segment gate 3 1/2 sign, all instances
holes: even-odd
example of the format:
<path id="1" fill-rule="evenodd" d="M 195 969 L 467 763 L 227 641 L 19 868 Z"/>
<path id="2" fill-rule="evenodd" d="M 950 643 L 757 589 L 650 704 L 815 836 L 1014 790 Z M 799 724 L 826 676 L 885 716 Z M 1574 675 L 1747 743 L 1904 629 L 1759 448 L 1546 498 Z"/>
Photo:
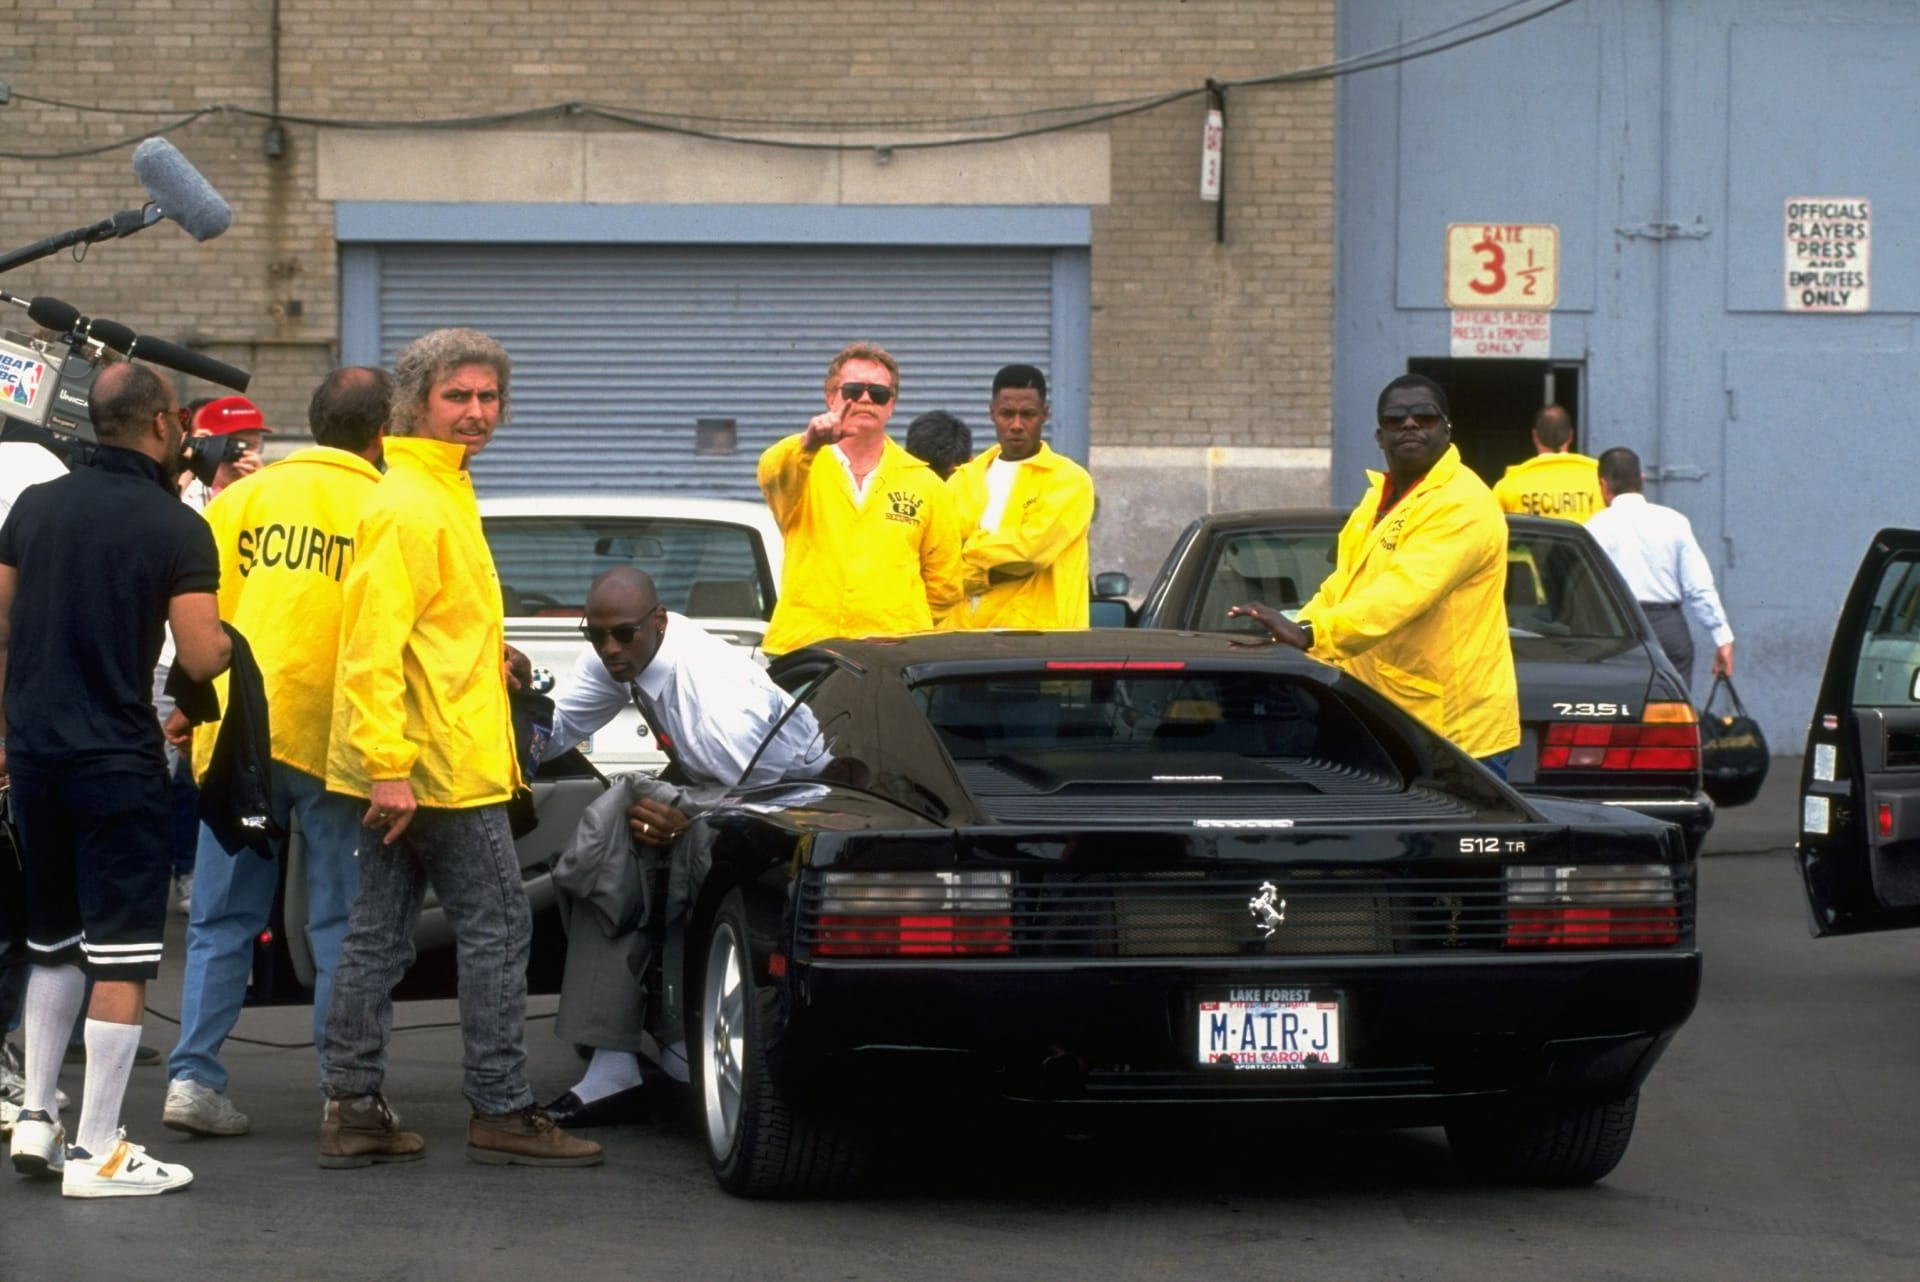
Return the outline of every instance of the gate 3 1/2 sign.
<path id="1" fill-rule="evenodd" d="M 1557 303 L 1557 226 L 1549 224 L 1509 224 L 1457 223 L 1447 226 L 1446 304 L 1452 309 L 1552 309 Z"/>

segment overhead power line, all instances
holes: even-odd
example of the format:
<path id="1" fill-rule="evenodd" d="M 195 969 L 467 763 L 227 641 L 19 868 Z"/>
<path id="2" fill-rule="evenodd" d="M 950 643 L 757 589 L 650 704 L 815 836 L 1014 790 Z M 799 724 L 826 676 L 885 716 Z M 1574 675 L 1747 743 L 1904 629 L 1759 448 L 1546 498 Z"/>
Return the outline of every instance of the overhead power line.
<path id="1" fill-rule="evenodd" d="M 1011 141 L 1107 123 L 1209 93 L 1208 83 L 1129 98 L 965 116 L 855 120 L 722 116 L 621 107 L 573 101 L 513 111 L 429 120 L 384 120 L 304 116 L 226 104 L 208 106 L 141 131 L 87 147 L 48 152 L 0 151 L 0 158 L 16 160 L 75 159 L 114 151 L 188 126 L 210 115 L 231 115 L 270 122 L 351 131 L 473 130 L 570 117 L 597 119 L 633 128 L 721 142 L 796 150 L 839 151 L 908 151 Z M 1513 0 L 1423 35 L 1346 58 L 1269 75 L 1211 81 L 1215 89 L 1234 90 L 1332 79 L 1407 63 L 1494 36 L 1573 4 L 1576 0 Z M 13 91 L 12 99 L 55 109 L 91 114 L 150 117 L 168 114 L 150 110 L 73 103 Z M 818 132 L 875 134 L 886 129 L 951 135 L 931 138 L 906 133 L 892 140 L 811 139 L 737 132 L 742 129 L 778 129 L 784 134 Z"/>

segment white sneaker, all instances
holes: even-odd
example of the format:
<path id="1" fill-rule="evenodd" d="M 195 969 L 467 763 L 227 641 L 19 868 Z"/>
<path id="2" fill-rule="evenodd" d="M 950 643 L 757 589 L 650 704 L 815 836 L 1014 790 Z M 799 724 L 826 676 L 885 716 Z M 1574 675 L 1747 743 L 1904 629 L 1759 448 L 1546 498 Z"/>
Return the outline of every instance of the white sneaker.
<path id="1" fill-rule="evenodd" d="M 10 1135 L 15 1120 L 20 1110 L 20 1106 L 11 1099 L 0 1094 L 0 1136 Z"/>
<path id="2" fill-rule="evenodd" d="M 154 1195 L 185 1187 L 193 1181 L 193 1174 L 189 1169 L 176 1163 L 164 1163 L 147 1153 L 143 1147 L 127 1141 L 123 1127 L 112 1150 L 98 1159 L 77 1145 L 68 1149 L 63 1179 L 62 1196 L 74 1198 L 95 1198 Z"/>
<path id="3" fill-rule="evenodd" d="M 10 1149 L 13 1167 L 21 1174 L 33 1177 L 60 1176 L 65 1164 L 65 1132 L 62 1126 L 52 1121 L 46 1112 L 39 1110 L 23 1110 L 17 1115 L 12 1129 Z"/>
<path id="4" fill-rule="evenodd" d="M 192 872 L 176 875 L 170 882 L 171 900 L 171 910 L 175 916 L 186 917 L 190 915 L 192 889 L 194 877 Z"/>
<path id="5" fill-rule="evenodd" d="M 19 1047 L 8 1041 L 0 1040 L 0 1135 L 6 1134 L 13 1119 L 23 1105 L 25 1087 L 23 1054 Z M 56 1106 L 61 1109 L 69 1108 L 72 1102 L 66 1092 L 56 1088 Z M 6 1105 L 11 1105 L 12 1112 L 6 1112 Z"/>
<path id="6" fill-rule="evenodd" d="M 250 1129 L 250 1119 L 237 1109 L 223 1093 L 189 1078 L 177 1078 L 169 1084 L 163 1112 L 163 1125 L 175 1130 L 210 1136 L 234 1136 L 246 1134 Z"/>

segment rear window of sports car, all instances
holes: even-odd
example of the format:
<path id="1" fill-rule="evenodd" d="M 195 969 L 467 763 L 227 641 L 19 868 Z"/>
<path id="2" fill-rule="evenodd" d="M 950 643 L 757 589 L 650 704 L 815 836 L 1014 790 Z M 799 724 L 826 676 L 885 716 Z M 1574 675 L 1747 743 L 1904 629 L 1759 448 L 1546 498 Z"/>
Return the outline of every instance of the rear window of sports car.
<path id="1" fill-rule="evenodd" d="M 599 573 L 618 566 L 633 566 L 651 574 L 662 602 L 670 610 L 693 618 L 769 618 L 774 596 L 762 567 L 757 534 L 747 527 L 722 523 L 649 518 L 583 517 L 496 517 L 482 519 L 502 587 L 504 612 L 510 617 L 581 617 L 587 588 Z"/>
<path id="2" fill-rule="evenodd" d="M 1371 730 L 1342 699 L 1325 688 L 1273 673 L 1241 671 L 1140 675 L 1048 672 L 930 680 L 914 686 L 914 698 L 955 762 L 1069 752 L 1090 760 L 1102 754 L 1213 755 L 1314 758 L 1329 764 L 1375 774 L 1394 774 L 1390 759 Z"/>

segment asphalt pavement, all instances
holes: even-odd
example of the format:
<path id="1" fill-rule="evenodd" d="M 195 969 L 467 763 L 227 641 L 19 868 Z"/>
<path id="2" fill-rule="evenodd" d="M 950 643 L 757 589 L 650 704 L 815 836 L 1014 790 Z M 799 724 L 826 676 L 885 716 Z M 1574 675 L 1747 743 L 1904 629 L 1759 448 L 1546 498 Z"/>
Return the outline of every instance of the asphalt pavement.
<path id="1" fill-rule="evenodd" d="M 1920 984 L 1909 934 L 1812 941 L 1791 860 L 1800 761 L 1778 757 L 1755 803 L 1722 811 L 1703 849 L 1701 920 L 1707 979 L 1699 1009 L 1647 1086 L 1633 1147 L 1618 1171 L 1593 1189 L 1543 1190 L 1480 1185 L 1459 1173 L 1437 1130 L 1343 1134 L 1210 1120 L 1177 1134 L 957 1131 L 930 1098 L 927 1125 L 900 1133 L 897 1156 L 867 1190 L 836 1202 L 744 1203 L 719 1192 L 707 1170 L 698 1114 L 685 1091 L 662 1089 L 653 1123 L 599 1130 L 609 1161 L 586 1171 L 495 1168 L 466 1162 L 455 1005 L 444 1001 L 399 1004 L 387 1087 L 406 1124 L 428 1138 L 425 1162 L 326 1172 L 315 1164 L 320 1107 L 306 1006 L 247 1010 L 226 1055 L 235 1102 L 255 1119 L 251 1136 L 214 1140 L 179 1136 L 159 1126 L 165 1071 L 136 1068 L 123 1113 L 132 1138 L 199 1175 L 191 1191 L 129 1202 L 76 1203 L 0 1169 L 0 1282 L 106 1276 L 189 1282 L 223 1274 L 264 1279 L 513 1279 L 777 1278 L 1132 1279 L 1239 1276 L 1535 1282 L 1542 1278 L 1690 1282 L 1831 1276 L 1891 1282 L 1920 1275 L 1910 1138 L 1920 1126 L 1920 1026 L 1911 1015 Z M 551 1032 L 552 997 L 530 1003 L 529 1073 L 542 1100 L 572 1084 L 581 1063 Z M 161 980 L 150 986 L 145 1041 L 171 1047 L 181 951 L 177 918 Z M 78 1095 L 81 1070 L 69 1066 L 62 1083 Z"/>

